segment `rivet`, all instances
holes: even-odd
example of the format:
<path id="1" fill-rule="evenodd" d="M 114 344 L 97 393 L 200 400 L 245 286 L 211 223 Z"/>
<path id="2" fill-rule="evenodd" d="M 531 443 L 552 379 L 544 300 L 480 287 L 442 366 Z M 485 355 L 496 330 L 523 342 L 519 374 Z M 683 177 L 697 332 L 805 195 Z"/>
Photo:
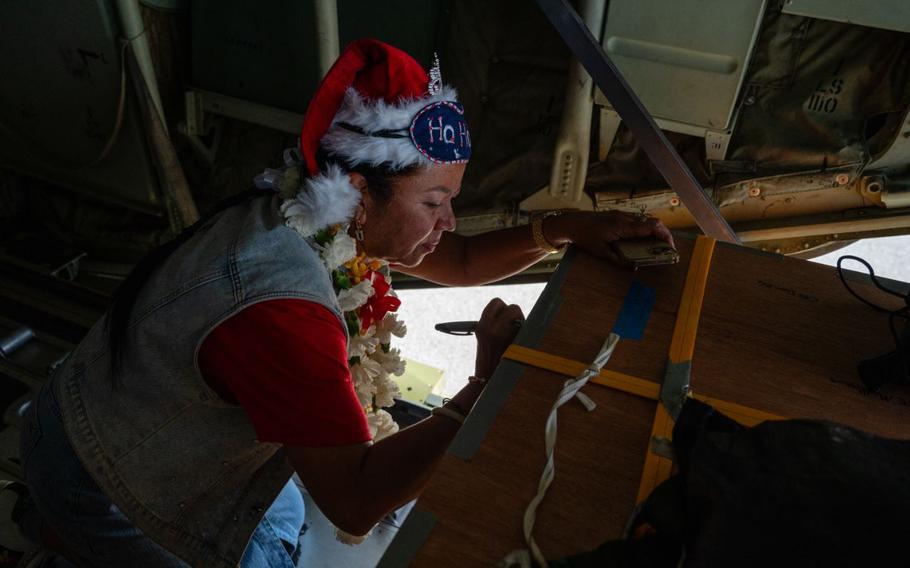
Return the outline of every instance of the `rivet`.
<path id="1" fill-rule="evenodd" d="M 871 193 L 877 193 L 881 191 L 881 184 L 878 182 L 872 182 L 867 186 L 867 190 Z"/>
<path id="2" fill-rule="evenodd" d="M 675 207 L 680 205 L 680 201 L 678 197 L 673 197 L 672 199 L 671 197 L 669 202 L 671 207 Z"/>
<path id="3" fill-rule="evenodd" d="M 178 504 L 179 508 L 185 508 L 185 503 L 182 502 Z"/>
<path id="4" fill-rule="evenodd" d="M 805 249 L 809 249 L 810 247 L 810 243 L 806 242 L 807 243 L 803 243 L 803 248 Z"/>
<path id="5" fill-rule="evenodd" d="M 752 197 L 757 197 L 761 195 L 761 188 L 759 187 L 751 187 L 749 190 L 749 195 Z"/>
<path id="6" fill-rule="evenodd" d="M 774 251 L 776 254 L 780 254 L 782 252 L 781 248 L 775 248 Z"/>
<path id="7" fill-rule="evenodd" d="M 749 106 L 753 105 L 756 101 L 756 99 L 754 96 L 750 95 L 744 100 L 744 105 Z"/>
<path id="8" fill-rule="evenodd" d="M 835 180 L 838 185 L 846 185 L 849 181 L 849 175 L 845 173 L 841 173 L 841 174 L 836 175 Z"/>

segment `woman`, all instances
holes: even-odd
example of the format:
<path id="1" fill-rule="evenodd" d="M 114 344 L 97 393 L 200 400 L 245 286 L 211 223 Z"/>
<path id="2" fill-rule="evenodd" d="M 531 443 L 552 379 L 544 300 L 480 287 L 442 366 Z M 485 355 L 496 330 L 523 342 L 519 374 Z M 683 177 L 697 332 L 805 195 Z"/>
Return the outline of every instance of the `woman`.
<path id="1" fill-rule="evenodd" d="M 55 536 L 68 559 L 85 566 L 292 566 L 303 515 L 302 497 L 288 478 L 296 471 L 319 507 L 340 530 L 362 536 L 388 512 L 417 497 L 514 336 L 521 310 L 494 299 L 480 318 L 475 376 L 452 400 L 427 419 L 398 433 L 380 409 L 395 394 L 386 374 L 399 368 L 388 337 L 403 330 L 392 314 L 398 302 L 388 291 L 387 266 L 446 285 L 473 285 L 494 281 L 518 272 L 570 242 L 607 257 L 610 243 L 622 237 L 671 236 L 659 222 L 618 214 L 566 214 L 523 227 L 470 238 L 455 236 L 453 207 L 471 150 L 470 136 L 454 91 L 434 80 L 407 54 L 375 40 L 360 40 L 347 48 L 322 82 L 305 115 L 300 152 L 287 153 L 287 167 L 260 175 L 256 185 L 278 191 L 237 199 L 143 261 L 123 285 L 111 309 L 83 340 L 32 405 L 22 440 L 22 462 L 38 514 L 28 514 L 21 524 L 33 538 Z"/>

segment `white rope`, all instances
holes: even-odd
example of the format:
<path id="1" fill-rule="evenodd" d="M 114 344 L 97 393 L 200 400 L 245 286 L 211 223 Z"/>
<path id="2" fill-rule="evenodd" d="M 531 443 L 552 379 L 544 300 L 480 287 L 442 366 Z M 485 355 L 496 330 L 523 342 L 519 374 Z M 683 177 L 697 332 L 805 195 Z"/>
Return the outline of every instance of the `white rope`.
<path id="1" fill-rule="evenodd" d="M 533 531 L 536 520 L 536 512 L 555 476 L 554 454 L 557 435 L 557 414 L 558 408 L 576 396 L 589 412 L 596 406 L 591 399 L 578 391 L 593 377 L 598 375 L 611 356 L 620 339 L 619 335 L 611 333 L 606 340 L 599 353 L 592 364 L 573 380 L 567 381 L 554 404 L 546 422 L 545 431 L 545 445 L 547 460 L 538 485 L 538 492 L 529 504 L 525 512 L 523 522 L 524 535 L 531 554 L 538 565 L 546 568 L 548 564 L 533 537 Z M 504 561 L 513 565 L 526 566 L 527 556 L 515 551 L 506 557 Z"/>

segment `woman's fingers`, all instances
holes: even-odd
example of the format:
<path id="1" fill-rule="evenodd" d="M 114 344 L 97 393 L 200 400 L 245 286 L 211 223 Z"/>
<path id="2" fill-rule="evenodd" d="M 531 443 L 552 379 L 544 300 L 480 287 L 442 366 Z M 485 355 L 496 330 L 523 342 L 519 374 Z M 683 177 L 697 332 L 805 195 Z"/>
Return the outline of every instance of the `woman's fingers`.
<path id="1" fill-rule="evenodd" d="M 492 299 L 483 310 L 480 321 L 486 321 L 494 319 L 502 310 L 506 308 L 506 303 L 497 297 Z"/>
<path id="2" fill-rule="evenodd" d="M 514 304 L 506 305 L 500 298 L 495 298 L 488 303 L 484 310 L 476 330 L 477 344 L 477 353 L 475 371 L 476 375 L 488 378 L 498 364 L 503 352 L 513 340 L 524 320 L 524 315 L 520 307 Z"/>
<path id="3" fill-rule="evenodd" d="M 495 298 L 488 303 L 483 312 L 478 327 L 478 336 L 489 335 L 500 337 L 514 337 L 514 333 L 519 329 L 521 324 L 524 320 L 524 315 L 520 307 L 514 304 L 507 305 L 500 298 Z"/>

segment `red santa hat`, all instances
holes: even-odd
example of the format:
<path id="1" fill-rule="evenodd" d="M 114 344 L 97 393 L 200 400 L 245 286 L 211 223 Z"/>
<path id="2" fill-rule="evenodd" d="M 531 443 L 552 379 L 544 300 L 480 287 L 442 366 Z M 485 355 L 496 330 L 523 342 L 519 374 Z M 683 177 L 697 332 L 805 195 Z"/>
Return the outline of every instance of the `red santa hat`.
<path id="1" fill-rule="evenodd" d="M 332 155 L 345 159 L 351 165 L 365 163 L 375 166 L 383 164 L 393 170 L 417 164 L 466 162 L 470 154 L 470 141 L 455 89 L 442 85 L 437 63 L 429 74 L 407 53 L 377 40 L 363 39 L 350 44 L 325 76 L 307 109 L 301 132 L 301 151 L 310 175 L 320 174 L 315 155 L 320 146 Z M 417 116 L 430 115 L 423 120 L 449 129 L 447 139 L 451 143 L 430 147 L 444 137 L 442 131 L 421 132 Z M 453 115 L 437 116 L 453 109 Z M 437 134 L 430 139 L 424 134 Z"/>
<path id="2" fill-rule="evenodd" d="M 287 195 L 281 207 L 289 225 L 304 236 L 310 236 L 325 227 L 350 221 L 360 201 L 361 194 L 351 183 L 346 168 L 363 164 L 395 171 L 415 164 L 466 163 L 471 155 L 471 139 L 464 117 L 464 111 L 453 88 L 442 85 L 438 63 L 427 73 L 411 56 L 397 48 L 373 39 L 362 39 L 349 44 L 322 81 L 307 109 L 300 135 L 300 150 L 285 152 L 285 164 L 296 171 L 301 160 L 308 176 L 293 196 Z M 286 170 L 267 170 L 255 178 L 257 187 L 280 189 L 284 195 L 287 179 Z M 320 170 L 315 154 L 321 149 L 333 159 L 324 171 Z"/>
<path id="3" fill-rule="evenodd" d="M 350 184 L 345 166 L 352 167 L 362 164 L 380 166 L 393 171 L 417 164 L 468 162 L 471 152 L 471 143 L 463 110 L 452 87 L 442 85 L 437 62 L 428 74 L 409 54 L 377 40 L 363 39 L 349 44 L 321 82 L 307 109 L 301 130 L 300 151 L 307 174 L 306 187 L 295 197 L 298 222 L 307 217 L 306 230 L 349 221 L 360 199 L 360 194 Z M 336 164 L 321 172 L 315 155 L 320 148 L 330 156 Z"/>

